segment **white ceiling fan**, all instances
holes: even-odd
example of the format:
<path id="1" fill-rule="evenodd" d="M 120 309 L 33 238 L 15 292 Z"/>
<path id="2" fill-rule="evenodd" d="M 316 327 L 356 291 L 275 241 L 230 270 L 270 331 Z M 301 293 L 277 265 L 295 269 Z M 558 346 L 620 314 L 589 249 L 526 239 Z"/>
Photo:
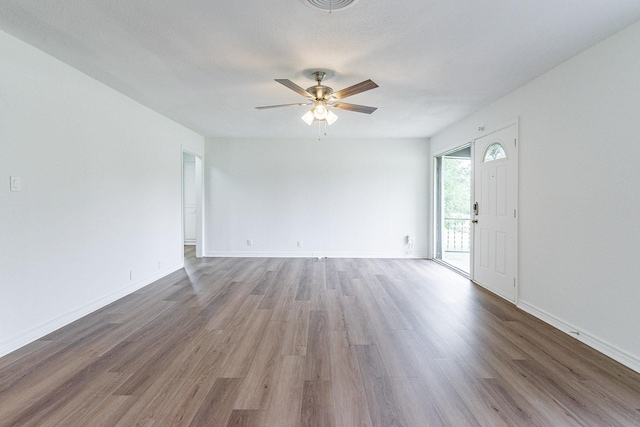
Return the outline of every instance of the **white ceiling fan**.
<path id="1" fill-rule="evenodd" d="M 318 84 L 304 89 L 288 79 L 276 79 L 274 80 L 289 88 L 299 94 L 308 99 L 308 102 L 254 107 L 258 109 L 266 109 L 293 106 L 314 106 L 301 117 L 309 126 L 315 121 L 324 121 L 329 125 L 333 124 L 339 117 L 332 111 L 332 108 L 345 110 L 368 114 L 372 113 L 378 108 L 342 102 L 342 99 L 379 87 L 378 85 L 369 79 L 362 82 L 335 92 L 332 88 L 322 84 L 322 82 L 326 75 L 324 71 L 316 71 L 311 74 Z"/>

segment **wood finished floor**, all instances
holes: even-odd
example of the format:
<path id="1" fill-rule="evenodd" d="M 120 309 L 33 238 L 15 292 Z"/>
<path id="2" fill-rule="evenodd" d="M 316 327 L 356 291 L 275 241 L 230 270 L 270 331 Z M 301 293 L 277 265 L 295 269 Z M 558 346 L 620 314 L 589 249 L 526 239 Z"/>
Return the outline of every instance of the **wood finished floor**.
<path id="1" fill-rule="evenodd" d="M 640 375 L 525 314 L 441 266 L 426 260 L 212 258 L 196 260 L 188 247 L 185 268 L 23 348 L 0 359 L 0 426 L 135 426 L 139 425 L 246 426 L 501 426 L 640 426 Z"/>

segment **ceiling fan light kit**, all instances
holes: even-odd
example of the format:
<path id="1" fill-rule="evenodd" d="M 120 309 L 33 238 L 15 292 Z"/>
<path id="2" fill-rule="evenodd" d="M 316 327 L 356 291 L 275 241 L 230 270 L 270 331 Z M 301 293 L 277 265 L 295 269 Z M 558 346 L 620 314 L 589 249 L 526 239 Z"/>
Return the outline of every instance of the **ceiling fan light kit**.
<path id="1" fill-rule="evenodd" d="M 266 109 L 290 106 L 314 106 L 301 117 L 304 122 L 310 125 L 315 121 L 324 122 L 328 125 L 332 125 L 338 119 L 338 115 L 331 110 L 334 108 L 368 114 L 373 113 L 377 108 L 341 102 L 340 100 L 353 95 L 376 88 L 379 86 L 371 80 L 367 80 L 336 92 L 335 93 L 331 87 L 321 84 L 327 73 L 321 71 L 314 71 L 311 76 L 317 81 L 316 85 L 304 89 L 288 79 L 274 79 L 279 83 L 285 86 L 308 99 L 308 102 L 303 103 L 284 104 L 256 107 L 258 109 Z"/>
<path id="2" fill-rule="evenodd" d="M 328 125 L 332 125 L 335 121 L 337 121 L 339 117 L 334 113 L 330 110 L 328 110 L 327 115 L 325 119 Z"/>
<path id="3" fill-rule="evenodd" d="M 313 109 L 312 109 L 314 117 L 318 120 L 325 120 L 327 116 L 328 110 L 324 101 L 315 101 L 315 105 Z"/>
<path id="4" fill-rule="evenodd" d="M 301 118 L 302 120 L 309 125 L 311 125 L 315 119 L 313 110 L 308 110 Z"/>

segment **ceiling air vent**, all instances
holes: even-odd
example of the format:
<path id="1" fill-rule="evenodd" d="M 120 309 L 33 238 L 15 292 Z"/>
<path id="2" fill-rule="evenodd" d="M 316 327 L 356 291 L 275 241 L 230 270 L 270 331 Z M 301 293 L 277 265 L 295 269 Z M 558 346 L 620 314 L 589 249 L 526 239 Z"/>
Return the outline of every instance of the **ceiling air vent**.
<path id="1" fill-rule="evenodd" d="M 323 11 L 329 12 L 341 10 L 345 9 L 353 5 L 359 1 L 357 0 L 302 0 L 303 2 L 316 9 Z"/>

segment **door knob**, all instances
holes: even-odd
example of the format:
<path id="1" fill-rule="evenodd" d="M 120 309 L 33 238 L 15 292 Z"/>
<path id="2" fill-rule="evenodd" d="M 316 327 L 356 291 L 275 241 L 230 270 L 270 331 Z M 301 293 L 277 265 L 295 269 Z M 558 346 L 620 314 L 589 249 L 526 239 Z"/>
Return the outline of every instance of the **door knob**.
<path id="1" fill-rule="evenodd" d="M 474 223 L 478 223 L 478 221 L 479 220 L 475 219 L 470 222 Z"/>

